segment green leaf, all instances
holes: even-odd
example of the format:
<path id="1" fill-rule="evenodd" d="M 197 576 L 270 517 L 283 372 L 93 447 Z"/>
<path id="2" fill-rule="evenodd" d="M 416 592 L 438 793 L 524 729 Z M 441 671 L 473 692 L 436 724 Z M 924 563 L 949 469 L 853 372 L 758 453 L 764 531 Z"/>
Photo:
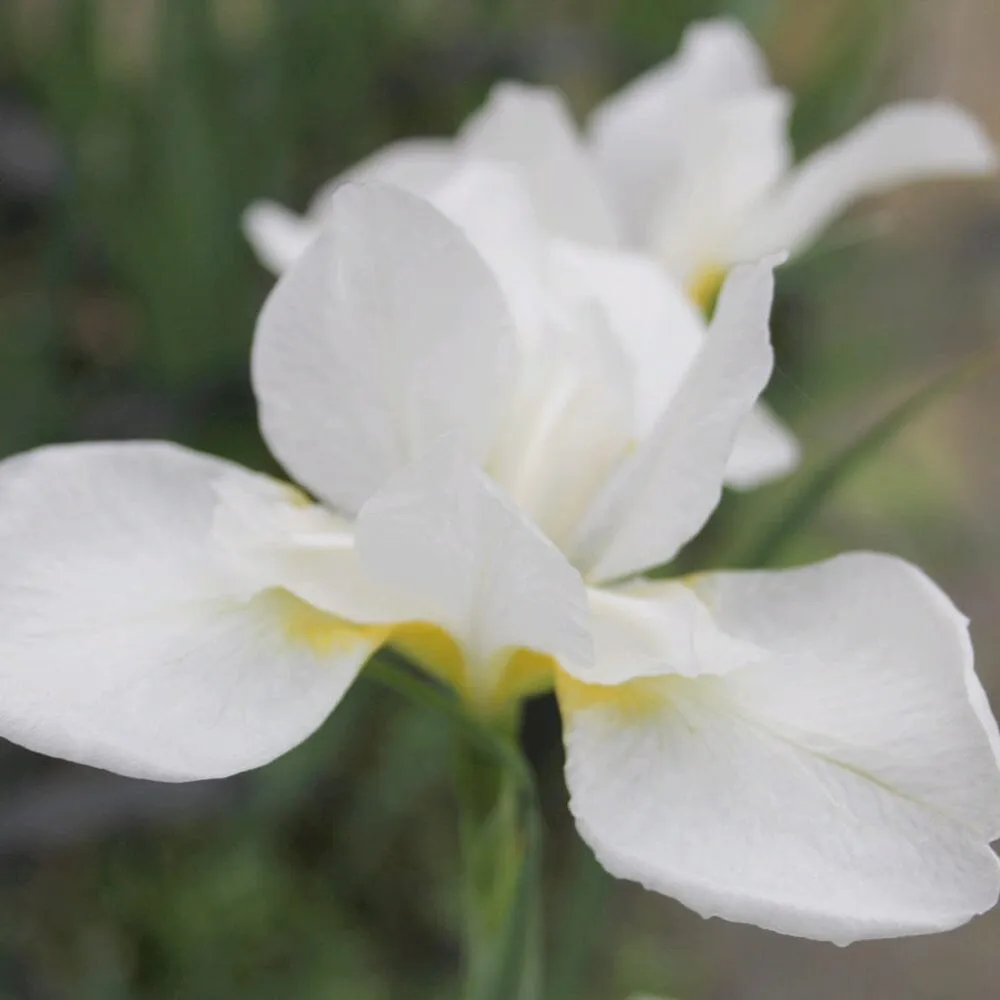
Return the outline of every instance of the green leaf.
<path id="1" fill-rule="evenodd" d="M 743 558 L 735 560 L 735 565 L 753 568 L 773 565 L 792 540 L 805 529 L 841 484 L 862 464 L 890 442 L 904 428 L 937 401 L 957 389 L 970 379 L 984 372 L 997 357 L 998 347 L 992 344 L 935 376 L 885 414 L 856 439 L 801 476 L 802 485 L 794 491 L 783 512 L 773 522 L 773 527 L 757 540 Z"/>

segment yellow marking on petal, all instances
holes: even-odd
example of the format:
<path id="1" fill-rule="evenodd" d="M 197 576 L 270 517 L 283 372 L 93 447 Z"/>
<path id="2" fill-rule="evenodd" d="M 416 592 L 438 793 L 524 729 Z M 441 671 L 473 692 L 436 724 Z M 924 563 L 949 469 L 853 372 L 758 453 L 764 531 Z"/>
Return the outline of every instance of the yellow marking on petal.
<path id="1" fill-rule="evenodd" d="M 296 485 L 289 483 L 283 483 L 287 494 L 288 503 L 296 507 L 311 507 L 314 503 L 313 499 L 304 491 Z"/>
<path id="2" fill-rule="evenodd" d="M 554 687 L 557 664 L 552 656 L 527 649 L 518 649 L 501 668 L 500 679 L 493 692 L 491 701 L 497 708 L 507 703 L 547 692 Z"/>
<path id="3" fill-rule="evenodd" d="M 551 690 L 554 684 L 555 662 L 552 657 L 526 649 L 500 652 L 493 662 L 482 666 L 482 673 L 474 673 L 459 645 L 450 634 L 439 626 L 425 622 L 409 622 L 393 628 L 390 638 L 392 645 L 406 657 L 456 690 L 460 697 L 478 713 L 488 716 L 501 715 L 514 703 L 524 698 Z"/>
<path id="4" fill-rule="evenodd" d="M 465 686 L 465 668 L 464 659 L 458 645 L 450 634 L 439 626 L 425 622 L 415 621 L 396 626 L 391 633 L 391 642 L 404 656 L 461 692 Z"/>
<path id="5" fill-rule="evenodd" d="M 706 316 L 711 314 L 727 273 L 727 269 L 717 265 L 705 265 L 698 269 L 688 283 L 687 287 L 688 295 L 699 307 Z"/>
<path id="6" fill-rule="evenodd" d="M 683 684 L 688 679 L 661 676 L 639 678 L 616 685 L 598 685 L 581 681 L 559 669 L 556 676 L 556 690 L 561 710 L 570 713 L 599 707 L 614 709 L 630 721 L 638 721 L 658 711 L 671 701 L 671 689 L 674 684 Z"/>
<path id="7" fill-rule="evenodd" d="M 272 596 L 278 603 L 279 614 L 287 636 L 293 642 L 308 646 L 317 655 L 327 655 L 339 651 L 348 651 L 360 641 L 370 642 L 374 646 L 381 645 L 392 631 L 388 625 L 358 625 L 323 611 L 285 590 L 276 590 Z"/>

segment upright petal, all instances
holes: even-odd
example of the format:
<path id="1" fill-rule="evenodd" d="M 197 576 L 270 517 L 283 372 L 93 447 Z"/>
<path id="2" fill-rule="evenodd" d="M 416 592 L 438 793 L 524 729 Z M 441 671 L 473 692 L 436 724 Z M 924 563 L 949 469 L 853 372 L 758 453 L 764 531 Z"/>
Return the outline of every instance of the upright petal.
<path id="1" fill-rule="evenodd" d="M 697 129 L 700 118 L 717 100 L 754 91 L 768 84 L 768 71 L 762 54 L 742 24 L 734 20 L 720 19 L 696 23 L 686 30 L 677 55 L 657 65 L 596 107 L 589 121 L 589 141 L 601 174 L 613 195 L 633 241 L 646 234 L 648 218 L 670 178 L 689 136 Z"/>
<path id="2" fill-rule="evenodd" d="M 650 257 L 625 251 L 605 249 L 558 239 L 550 247 L 548 271 L 550 293 L 558 303 L 570 307 L 596 302 L 607 319 L 607 324 L 629 362 L 635 407 L 634 436 L 641 437 L 650 431 L 672 397 L 702 343 L 706 330 L 705 320 L 683 292 Z"/>
<path id="3" fill-rule="evenodd" d="M 895 104 L 881 109 L 848 134 L 805 160 L 748 221 L 733 249 L 733 259 L 749 259 L 778 250 L 800 250 L 855 200 L 913 181 L 943 177 L 977 176 L 992 173 L 998 164 L 995 147 L 979 123 L 961 107 L 942 101 L 913 102 Z"/>
<path id="4" fill-rule="evenodd" d="M 536 211 L 544 225 L 554 234 L 598 245 L 612 245 L 618 242 L 617 222 L 604 194 L 593 163 L 561 94 L 556 90 L 506 82 L 495 86 L 486 104 L 465 124 L 457 140 L 461 148 L 474 158 L 512 163 L 524 170 Z"/>
<path id="5" fill-rule="evenodd" d="M 791 164 L 792 152 L 788 137 L 788 123 L 791 107 L 790 94 L 778 88 L 769 88 L 715 102 L 703 110 L 683 143 L 673 177 L 647 215 L 646 245 L 678 279 L 693 289 L 709 274 L 735 262 L 755 260 L 764 255 L 734 257 L 730 248 L 745 219 L 782 179 Z"/>
<path id="6" fill-rule="evenodd" d="M 763 655 L 744 667 L 713 676 L 668 678 L 656 698 L 641 704 L 611 696 L 563 698 L 571 806 L 582 834 L 608 870 L 679 899 L 703 915 L 750 922 L 772 930 L 838 942 L 951 929 L 992 906 L 1000 889 L 1000 867 L 988 844 L 1000 829 L 1000 777 L 997 730 L 975 675 L 965 621 L 941 592 L 916 569 L 891 557 L 857 554 L 794 571 L 709 574 L 696 579 L 695 590 L 725 634 L 756 647 Z"/>
<path id="7" fill-rule="evenodd" d="M 459 157 L 451 140 L 434 138 L 406 138 L 391 143 L 359 162 L 318 192 L 313 205 L 313 211 L 324 211 L 329 198 L 340 185 L 347 182 L 379 182 L 402 188 L 417 195 L 428 196 L 449 177 L 457 165 Z"/>
<path id="8" fill-rule="evenodd" d="M 474 700 L 488 700 L 510 655 L 522 648 L 586 664 L 592 655 L 587 624 L 587 598 L 579 575 L 553 545 L 504 496 L 485 474 L 461 461 L 447 439 L 397 475 L 363 507 L 357 522 L 357 539 L 361 560 L 384 586 L 413 597 L 413 617 L 442 627 L 456 639 L 464 656 L 470 695 Z"/>
<path id="9" fill-rule="evenodd" d="M 309 736 L 335 706 L 378 641 L 377 631 L 352 628 L 317 613 L 285 591 L 262 590 L 252 595 L 234 592 L 229 572 L 215 562 L 212 529 L 218 479 L 255 481 L 252 475 L 236 466 L 164 443 L 50 446 L 0 464 L 0 734 L 31 749 L 139 777 L 172 781 L 216 777 L 262 765 Z"/>
<path id="10" fill-rule="evenodd" d="M 371 185 L 346 185 L 335 192 L 321 235 L 277 284 L 259 317 L 253 350 L 252 373 L 264 439 L 295 479 L 346 513 L 354 513 L 385 480 L 443 432 L 454 433 L 471 462 L 485 459 L 506 387 L 504 380 L 513 347 L 510 310 L 492 272 L 460 230 L 427 202 L 400 189 Z"/>
<path id="11" fill-rule="evenodd" d="M 592 302 L 564 302 L 546 324 L 541 339 L 522 355 L 517 384 L 487 468 L 518 508 L 560 548 L 570 541 L 585 511 L 635 439 L 634 391 L 631 367 L 602 310 Z"/>
<path id="12" fill-rule="evenodd" d="M 318 234 L 319 230 L 318 222 L 306 216 L 299 216 L 278 203 L 267 201 L 259 201 L 252 204 L 244 213 L 242 219 L 243 232 L 260 263 L 274 274 L 280 275 L 301 255 Z"/>
<path id="13" fill-rule="evenodd" d="M 615 473 L 583 519 L 570 550 L 590 582 L 622 577 L 668 561 L 705 524 L 721 497 L 724 475 L 738 433 L 770 376 L 772 361 L 768 321 L 773 291 L 772 266 L 764 263 L 735 269 L 726 281 L 707 337 L 675 395 L 650 434 Z"/>
<path id="14" fill-rule="evenodd" d="M 526 185 L 519 169 L 491 162 L 467 159 L 436 188 L 431 196 L 433 203 L 461 228 L 492 269 L 507 298 L 515 323 L 517 337 L 523 347 L 531 346 L 541 334 L 545 313 L 544 266 L 544 249 L 547 239 L 536 217 Z"/>

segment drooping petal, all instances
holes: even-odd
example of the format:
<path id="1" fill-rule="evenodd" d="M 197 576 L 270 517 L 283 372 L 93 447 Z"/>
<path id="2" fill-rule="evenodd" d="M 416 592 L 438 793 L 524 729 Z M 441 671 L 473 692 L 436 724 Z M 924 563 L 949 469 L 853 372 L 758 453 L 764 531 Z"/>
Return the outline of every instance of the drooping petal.
<path id="1" fill-rule="evenodd" d="M 242 219 L 243 232 L 260 263 L 274 274 L 280 275 L 301 255 L 319 233 L 319 223 L 306 216 L 299 216 L 281 205 L 271 201 L 259 201 L 252 204 L 244 213 Z"/>
<path id="2" fill-rule="evenodd" d="M 734 269 L 724 286 L 707 338 L 655 428 L 620 467 L 585 515 L 570 550 L 590 581 L 615 579 L 668 561 L 705 523 L 720 499 L 726 467 L 739 430 L 769 378 L 772 364 L 768 319 L 773 292 L 773 273 L 768 263 Z"/>
<path id="3" fill-rule="evenodd" d="M 719 19 L 694 24 L 686 30 L 677 55 L 648 71 L 598 106 L 589 122 L 590 144 L 600 170 L 634 240 L 640 239 L 647 231 L 649 214 L 657 203 L 663 186 L 668 183 L 689 136 L 697 130 L 699 118 L 720 99 L 754 91 L 767 85 L 768 75 L 764 57 L 744 27 L 735 20 Z"/>
<path id="4" fill-rule="evenodd" d="M 456 639 L 464 655 L 472 699 L 489 700 L 507 656 L 521 648 L 589 664 L 592 653 L 587 623 L 586 593 L 579 575 L 558 551 L 499 490 L 488 476 L 463 462 L 447 439 L 397 475 L 363 507 L 356 524 L 360 560 L 384 586 L 414 597 L 412 618 L 441 626 Z"/>
<path id="5" fill-rule="evenodd" d="M 764 403 L 758 403 L 741 426 L 726 468 L 725 484 L 739 490 L 750 490 L 791 473 L 800 463 L 801 449 L 797 440 L 790 430 L 784 425 Z"/>
<path id="6" fill-rule="evenodd" d="M 1000 777 L 997 730 L 975 675 L 965 619 L 923 574 L 898 559 L 857 553 L 794 571 L 708 574 L 695 579 L 695 590 L 725 633 L 760 648 L 765 654 L 746 667 L 708 678 L 671 677 L 653 700 L 571 697 L 564 705 L 570 803 L 582 834 L 611 872 L 677 898 L 706 917 L 716 915 L 786 933 L 846 943 L 853 940 L 948 930 L 993 906 L 1000 889 L 1000 868 L 988 842 L 1000 829 Z"/>
<path id="7" fill-rule="evenodd" d="M 486 104 L 463 127 L 457 141 L 466 154 L 478 159 L 491 159 L 514 164 L 523 170 L 536 211 L 544 226 L 554 234 L 598 245 L 615 245 L 618 241 L 617 222 L 604 194 L 593 163 L 583 143 L 564 99 L 558 91 L 511 82 L 495 85 Z"/>
<path id="8" fill-rule="evenodd" d="M 704 319 L 682 291 L 651 258 L 625 251 L 604 249 L 564 240 L 554 240 L 550 249 L 548 274 L 551 294 L 560 301 L 571 306 L 591 302 L 599 304 L 611 330 L 630 363 L 635 409 L 635 435 L 640 438 L 651 429 L 671 398 L 702 343 L 706 330 Z"/>
<path id="9" fill-rule="evenodd" d="M 460 230 L 429 203 L 400 189 L 376 185 L 345 185 L 334 194 L 321 236 L 282 278 L 266 302 L 257 325 L 251 368 L 263 433 L 271 449 L 296 480 L 344 512 L 353 513 L 392 474 L 443 432 L 454 433 L 471 461 L 484 460 L 506 388 L 505 380 L 513 344 L 509 307 L 491 271 Z"/>
<path id="10" fill-rule="evenodd" d="M 848 134 L 805 160 L 748 221 L 733 249 L 733 259 L 749 259 L 778 250 L 798 251 L 855 200 L 913 181 L 944 177 L 978 176 L 994 172 L 998 163 L 995 147 L 978 121 L 958 106 L 942 101 L 896 103 L 880 110 Z"/>
<path id="11" fill-rule="evenodd" d="M 306 738 L 336 705 L 379 639 L 374 633 L 337 624 L 285 592 L 236 593 L 228 570 L 215 562 L 212 532 L 217 478 L 255 480 L 251 474 L 228 463 L 163 443 L 51 446 L 0 464 L 0 734 L 31 749 L 131 775 L 162 780 L 189 780 L 227 775 L 266 763 Z"/>

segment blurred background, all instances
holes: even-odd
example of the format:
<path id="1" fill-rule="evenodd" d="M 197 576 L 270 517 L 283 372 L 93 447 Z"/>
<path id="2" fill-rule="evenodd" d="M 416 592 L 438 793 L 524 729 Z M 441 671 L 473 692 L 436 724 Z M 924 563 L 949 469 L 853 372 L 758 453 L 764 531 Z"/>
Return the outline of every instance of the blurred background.
<path id="1" fill-rule="evenodd" d="M 797 93 L 796 149 L 808 152 L 893 96 L 950 96 L 968 105 L 1000 138 L 1000 5 L 980 0 L 109 0 L 0 0 L 0 455 L 54 440 L 163 436 L 271 470 L 257 431 L 246 366 L 254 318 L 271 282 L 240 239 L 239 213 L 253 197 L 272 196 L 300 209 L 318 184 L 395 136 L 453 131 L 499 77 L 515 76 L 562 85 L 578 111 L 673 51 L 685 22 L 723 12 L 741 16 L 766 48 L 777 78 Z M 126 780 L 0 746 L 0 1000 L 420 1000 L 455 996 L 459 963 L 450 733 L 434 720 L 362 681 L 319 734 L 272 767 L 227 781 L 173 787 Z M 780 276 L 776 326 L 779 367 L 768 397 L 802 437 L 811 467 L 843 447 L 923 381 L 1000 336 L 1000 187 L 987 182 L 920 186 L 864 206 Z M 940 938 L 833 948 L 710 921 L 604 876 L 577 841 L 566 814 L 557 713 L 545 699 L 530 706 L 524 736 L 541 778 L 546 812 L 550 1000 L 622 1000 L 634 989 L 699 1000 L 994 1000 L 1000 980 L 1000 913 Z M 927 410 L 847 477 L 781 557 L 791 563 L 849 548 L 888 548 L 921 563 L 971 616 L 982 675 L 1000 705 L 1000 465 L 997 454 L 999 372 L 984 365 L 978 377 Z M 712 562 L 731 561 L 779 521 L 801 477 L 749 497 L 728 497 L 710 539 Z"/>

